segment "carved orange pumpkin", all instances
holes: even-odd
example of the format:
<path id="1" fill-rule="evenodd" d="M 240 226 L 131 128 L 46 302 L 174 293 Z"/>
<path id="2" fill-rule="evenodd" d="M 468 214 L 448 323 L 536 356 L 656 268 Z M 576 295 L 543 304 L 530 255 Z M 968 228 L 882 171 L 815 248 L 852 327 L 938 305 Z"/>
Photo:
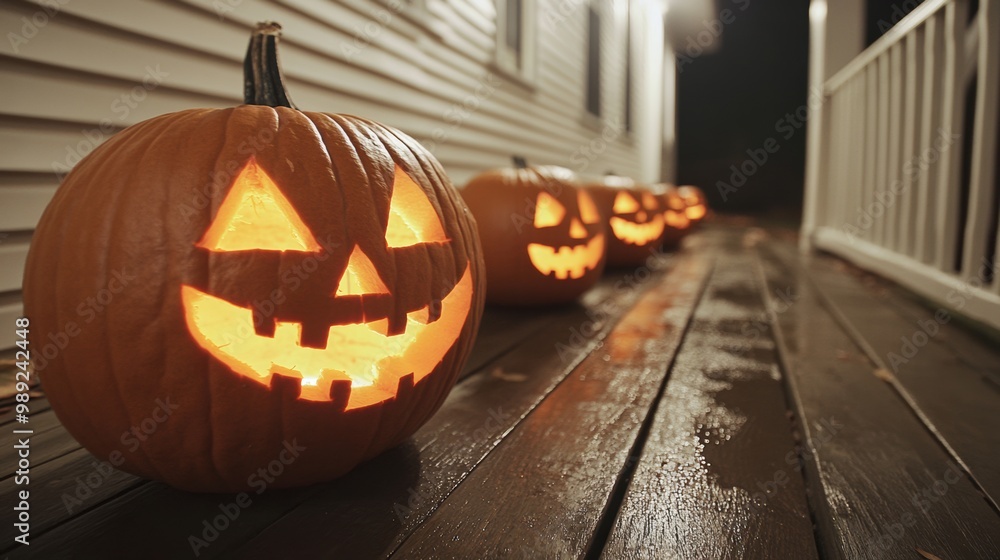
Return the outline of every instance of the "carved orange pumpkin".
<path id="1" fill-rule="evenodd" d="M 668 248 L 676 248 L 684 237 L 690 230 L 692 223 L 686 212 L 688 205 L 675 186 L 667 184 L 662 184 L 655 187 L 659 191 L 664 210 L 663 214 L 665 226 L 663 245 Z"/>
<path id="2" fill-rule="evenodd" d="M 600 181 L 587 186 L 608 226 L 608 241 L 607 260 L 609 266 L 637 266 L 643 264 L 652 253 L 659 248 L 664 231 L 664 221 L 660 199 L 652 191 L 637 184 L 631 179 L 612 175 L 607 175 Z"/>
<path id="3" fill-rule="evenodd" d="M 69 432 L 98 457 L 122 453 L 122 469 L 194 491 L 237 491 L 252 485 L 250 475 L 281 457 L 284 466 L 273 487 L 297 486 L 334 478 L 409 436 L 436 411 L 455 382 L 469 352 L 483 306 L 483 267 L 475 222 L 438 162 L 414 140 L 394 129 L 358 117 L 298 111 L 286 100 L 274 52 L 279 27 L 260 25 L 248 51 L 247 105 L 226 109 L 197 109 L 161 116 L 128 128 L 94 151 L 69 174 L 41 220 L 31 246 L 24 284 L 25 304 L 37 337 L 79 320 L 76 304 L 105 288 L 116 273 L 133 277 L 40 373 L 51 405 Z M 156 417 L 155 430 L 126 447 L 126 434 Z M 171 404 L 169 417 L 150 416 L 158 402 Z M 296 448 L 297 456 L 285 464 L 283 449 Z"/>
<path id="4" fill-rule="evenodd" d="M 538 305 L 571 301 L 595 284 L 604 269 L 606 236 L 603 223 L 594 202 L 586 191 L 578 188 L 575 175 L 567 169 L 552 166 L 528 167 L 519 158 L 520 167 L 488 171 L 473 178 L 461 192 L 477 220 L 487 270 L 487 302 L 508 305 Z"/>
<path id="5" fill-rule="evenodd" d="M 708 210 L 707 203 L 704 194 L 699 188 L 689 185 L 677 187 L 678 193 L 685 202 L 687 206 L 685 212 L 687 217 L 691 220 L 694 226 L 705 218 Z"/>

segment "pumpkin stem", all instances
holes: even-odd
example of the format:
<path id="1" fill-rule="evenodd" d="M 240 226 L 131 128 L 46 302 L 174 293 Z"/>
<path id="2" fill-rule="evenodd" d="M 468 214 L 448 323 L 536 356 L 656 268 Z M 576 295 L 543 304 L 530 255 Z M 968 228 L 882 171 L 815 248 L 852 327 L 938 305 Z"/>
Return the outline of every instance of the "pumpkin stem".
<path id="1" fill-rule="evenodd" d="M 512 161 L 515 168 L 521 169 L 525 169 L 528 167 L 527 163 L 526 158 L 522 156 L 514 155 L 512 157 Z"/>
<path id="2" fill-rule="evenodd" d="M 284 85 L 282 73 L 278 62 L 277 45 L 281 32 L 281 26 L 275 22 L 261 22 L 256 25 L 251 36 L 244 62 L 244 104 L 296 108 L 289 98 Z"/>

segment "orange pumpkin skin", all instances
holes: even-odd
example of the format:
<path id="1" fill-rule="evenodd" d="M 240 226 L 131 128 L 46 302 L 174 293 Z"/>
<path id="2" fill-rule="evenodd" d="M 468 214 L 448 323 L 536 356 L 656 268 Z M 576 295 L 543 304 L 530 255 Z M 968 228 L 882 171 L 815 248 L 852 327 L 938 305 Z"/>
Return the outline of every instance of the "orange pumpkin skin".
<path id="1" fill-rule="evenodd" d="M 608 229 L 607 262 L 608 266 L 642 266 L 659 248 L 664 234 L 664 226 L 661 200 L 648 188 L 640 185 L 628 178 L 610 175 L 599 181 L 586 185 L 607 225 Z M 623 201 L 628 205 L 623 207 Z"/>
<path id="2" fill-rule="evenodd" d="M 532 306 L 565 303 L 574 300 L 593 286 L 600 278 L 605 265 L 605 245 L 607 237 L 603 222 L 588 194 L 578 187 L 575 175 L 567 169 L 549 166 L 500 169 L 485 172 L 473 178 L 460 192 L 477 220 L 486 266 L 488 302 L 501 305 Z M 540 213 L 548 207 L 556 208 L 558 213 L 544 218 Z"/>
<path id="3" fill-rule="evenodd" d="M 674 249 L 680 246 L 683 239 L 690 231 L 693 224 L 686 214 L 687 204 L 674 185 L 664 183 L 653 186 L 654 192 L 659 193 L 663 209 L 665 228 L 662 246 L 668 249 Z"/>
<path id="4" fill-rule="evenodd" d="M 707 201 L 702 190 L 695 186 L 689 185 L 685 185 L 677 188 L 677 192 L 684 200 L 687 205 L 686 215 L 691 221 L 693 226 L 703 221 L 707 214 L 708 210 Z"/>
<path id="5" fill-rule="evenodd" d="M 268 487 L 294 487 L 332 479 L 408 437 L 441 406 L 468 356 L 483 308 L 484 272 L 475 222 L 438 162 L 414 140 L 391 128 L 356 117 L 305 112 L 289 108 L 248 105 L 233 108 L 189 110 L 154 118 L 122 131 L 81 161 L 65 179 L 38 225 L 28 257 L 24 282 L 25 309 L 36 337 L 62 331 L 72 322 L 80 332 L 39 371 L 48 399 L 65 428 L 99 459 L 121 453 L 123 470 L 191 491 L 229 492 L 250 489 L 256 471 L 290 455 L 282 450 L 297 445 L 298 451 Z M 412 375 L 400 379 L 395 396 L 367 406 L 345 409 L 344 398 L 321 401 L 301 399 L 299 380 L 280 375 L 257 380 L 235 372 L 197 342 L 187 322 L 181 287 L 193 287 L 276 321 L 299 322 L 303 344 L 314 345 L 325 328 L 384 317 L 391 332 L 406 327 L 407 312 L 439 302 L 453 292 L 465 273 L 470 275 L 472 289 L 464 322 L 441 362 L 417 382 Z M 262 250 L 213 251 L 199 245 L 236 178 L 251 160 L 271 178 L 322 249 L 314 252 Z M 389 250 L 385 236 L 396 167 L 415 181 L 437 212 L 448 240 Z M 372 261 L 391 296 L 368 306 L 360 296 L 334 296 L 355 245 Z M 82 302 L 109 290 L 114 294 L 98 313 L 81 314 Z M 268 337 L 254 332 L 237 335 Z"/>

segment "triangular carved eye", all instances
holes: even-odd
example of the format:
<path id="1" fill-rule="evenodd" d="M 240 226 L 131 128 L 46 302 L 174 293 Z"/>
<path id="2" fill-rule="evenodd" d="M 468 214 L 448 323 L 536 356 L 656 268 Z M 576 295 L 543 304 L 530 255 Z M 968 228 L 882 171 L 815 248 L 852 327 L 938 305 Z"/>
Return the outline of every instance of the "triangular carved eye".
<path id="1" fill-rule="evenodd" d="M 372 294 L 389 294 L 389 290 L 381 279 L 374 265 L 369 258 L 356 244 L 350 256 L 349 262 L 339 282 L 336 292 L 336 296 Z"/>
<path id="2" fill-rule="evenodd" d="M 233 251 L 258 250 L 318 252 L 321 248 L 301 218 L 270 176 L 251 158 L 238 175 L 232 187 L 220 206 L 212 223 L 197 246 L 214 251 Z"/>
<path id="3" fill-rule="evenodd" d="M 639 208 L 639 204 L 633 196 L 626 192 L 619 192 L 616 197 L 613 206 L 613 212 L 617 214 L 636 212 Z"/>
<path id="4" fill-rule="evenodd" d="M 437 212 L 423 190 L 397 165 L 395 169 L 395 175 L 386 234 L 386 241 L 389 248 L 405 247 L 423 243 L 444 242 L 448 240 Z"/>
<path id="5" fill-rule="evenodd" d="M 566 212 L 565 207 L 557 200 L 546 192 L 541 192 L 536 199 L 536 205 L 533 225 L 536 228 L 550 227 L 562 223 Z"/>

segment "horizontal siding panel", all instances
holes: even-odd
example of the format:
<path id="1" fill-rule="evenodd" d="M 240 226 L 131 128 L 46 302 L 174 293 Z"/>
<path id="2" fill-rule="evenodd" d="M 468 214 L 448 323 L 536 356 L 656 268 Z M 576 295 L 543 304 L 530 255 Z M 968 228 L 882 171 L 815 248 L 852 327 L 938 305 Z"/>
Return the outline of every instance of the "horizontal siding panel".
<path id="1" fill-rule="evenodd" d="M 58 179 L 53 175 L 41 175 L 42 181 L 25 181 L 20 184 L 0 186 L 0 222 L 5 232 L 20 231 L 30 231 L 34 229 L 46 206 L 55 194 Z"/>
<path id="2" fill-rule="evenodd" d="M 6 243 L 0 244 L 0 292 L 20 291 L 23 276 L 24 266 L 28 248 L 28 242 L 10 243 Z"/>
<path id="3" fill-rule="evenodd" d="M 15 343 L 18 339 L 15 330 L 15 322 L 17 318 L 23 315 L 23 311 L 22 304 L 18 301 L 12 302 L 0 303 L 0 348 L 8 349 L 14 347 Z"/>
<path id="4" fill-rule="evenodd" d="M 590 159 L 580 159 L 580 152 L 601 139 L 609 125 L 620 124 L 624 109 L 624 48 L 622 0 L 602 2 L 602 124 L 586 118 L 585 97 L 587 3 L 561 0 L 538 0 L 537 79 L 531 88 L 505 75 L 493 66 L 497 14 L 492 0 L 427 0 L 425 13 L 395 13 L 387 0 L 283 0 L 238 2 L 227 13 L 216 12 L 216 0 L 182 0 L 178 2 L 69 2 L 25 45 L 0 40 L 0 79 L 5 91 L 0 118 L 0 321 L 11 321 L 21 313 L 19 290 L 30 234 L 68 167 L 118 130 L 161 114 L 199 107 L 226 107 L 242 103 L 242 62 L 251 26 L 261 20 L 280 21 L 284 29 L 282 60 L 292 97 L 304 109 L 361 115 L 399 128 L 429 146 L 459 188 L 484 169 L 510 165 L 511 154 L 525 155 L 533 163 L 565 165 L 591 178 L 609 169 L 625 174 L 639 172 L 641 146 L 623 134 Z M 43 8 L 24 0 L 0 4 L 0 34 L 19 33 L 22 20 Z M 167 75 L 126 110 L 122 100 L 156 68 Z M 637 109 L 650 105 L 640 92 L 659 98 L 661 84 L 648 83 L 636 66 L 636 123 L 642 118 Z M 476 97 L 489 75 L 496 87 L 492 92 Z M 0 337 L 0 350 L 14 341 Z"/>

